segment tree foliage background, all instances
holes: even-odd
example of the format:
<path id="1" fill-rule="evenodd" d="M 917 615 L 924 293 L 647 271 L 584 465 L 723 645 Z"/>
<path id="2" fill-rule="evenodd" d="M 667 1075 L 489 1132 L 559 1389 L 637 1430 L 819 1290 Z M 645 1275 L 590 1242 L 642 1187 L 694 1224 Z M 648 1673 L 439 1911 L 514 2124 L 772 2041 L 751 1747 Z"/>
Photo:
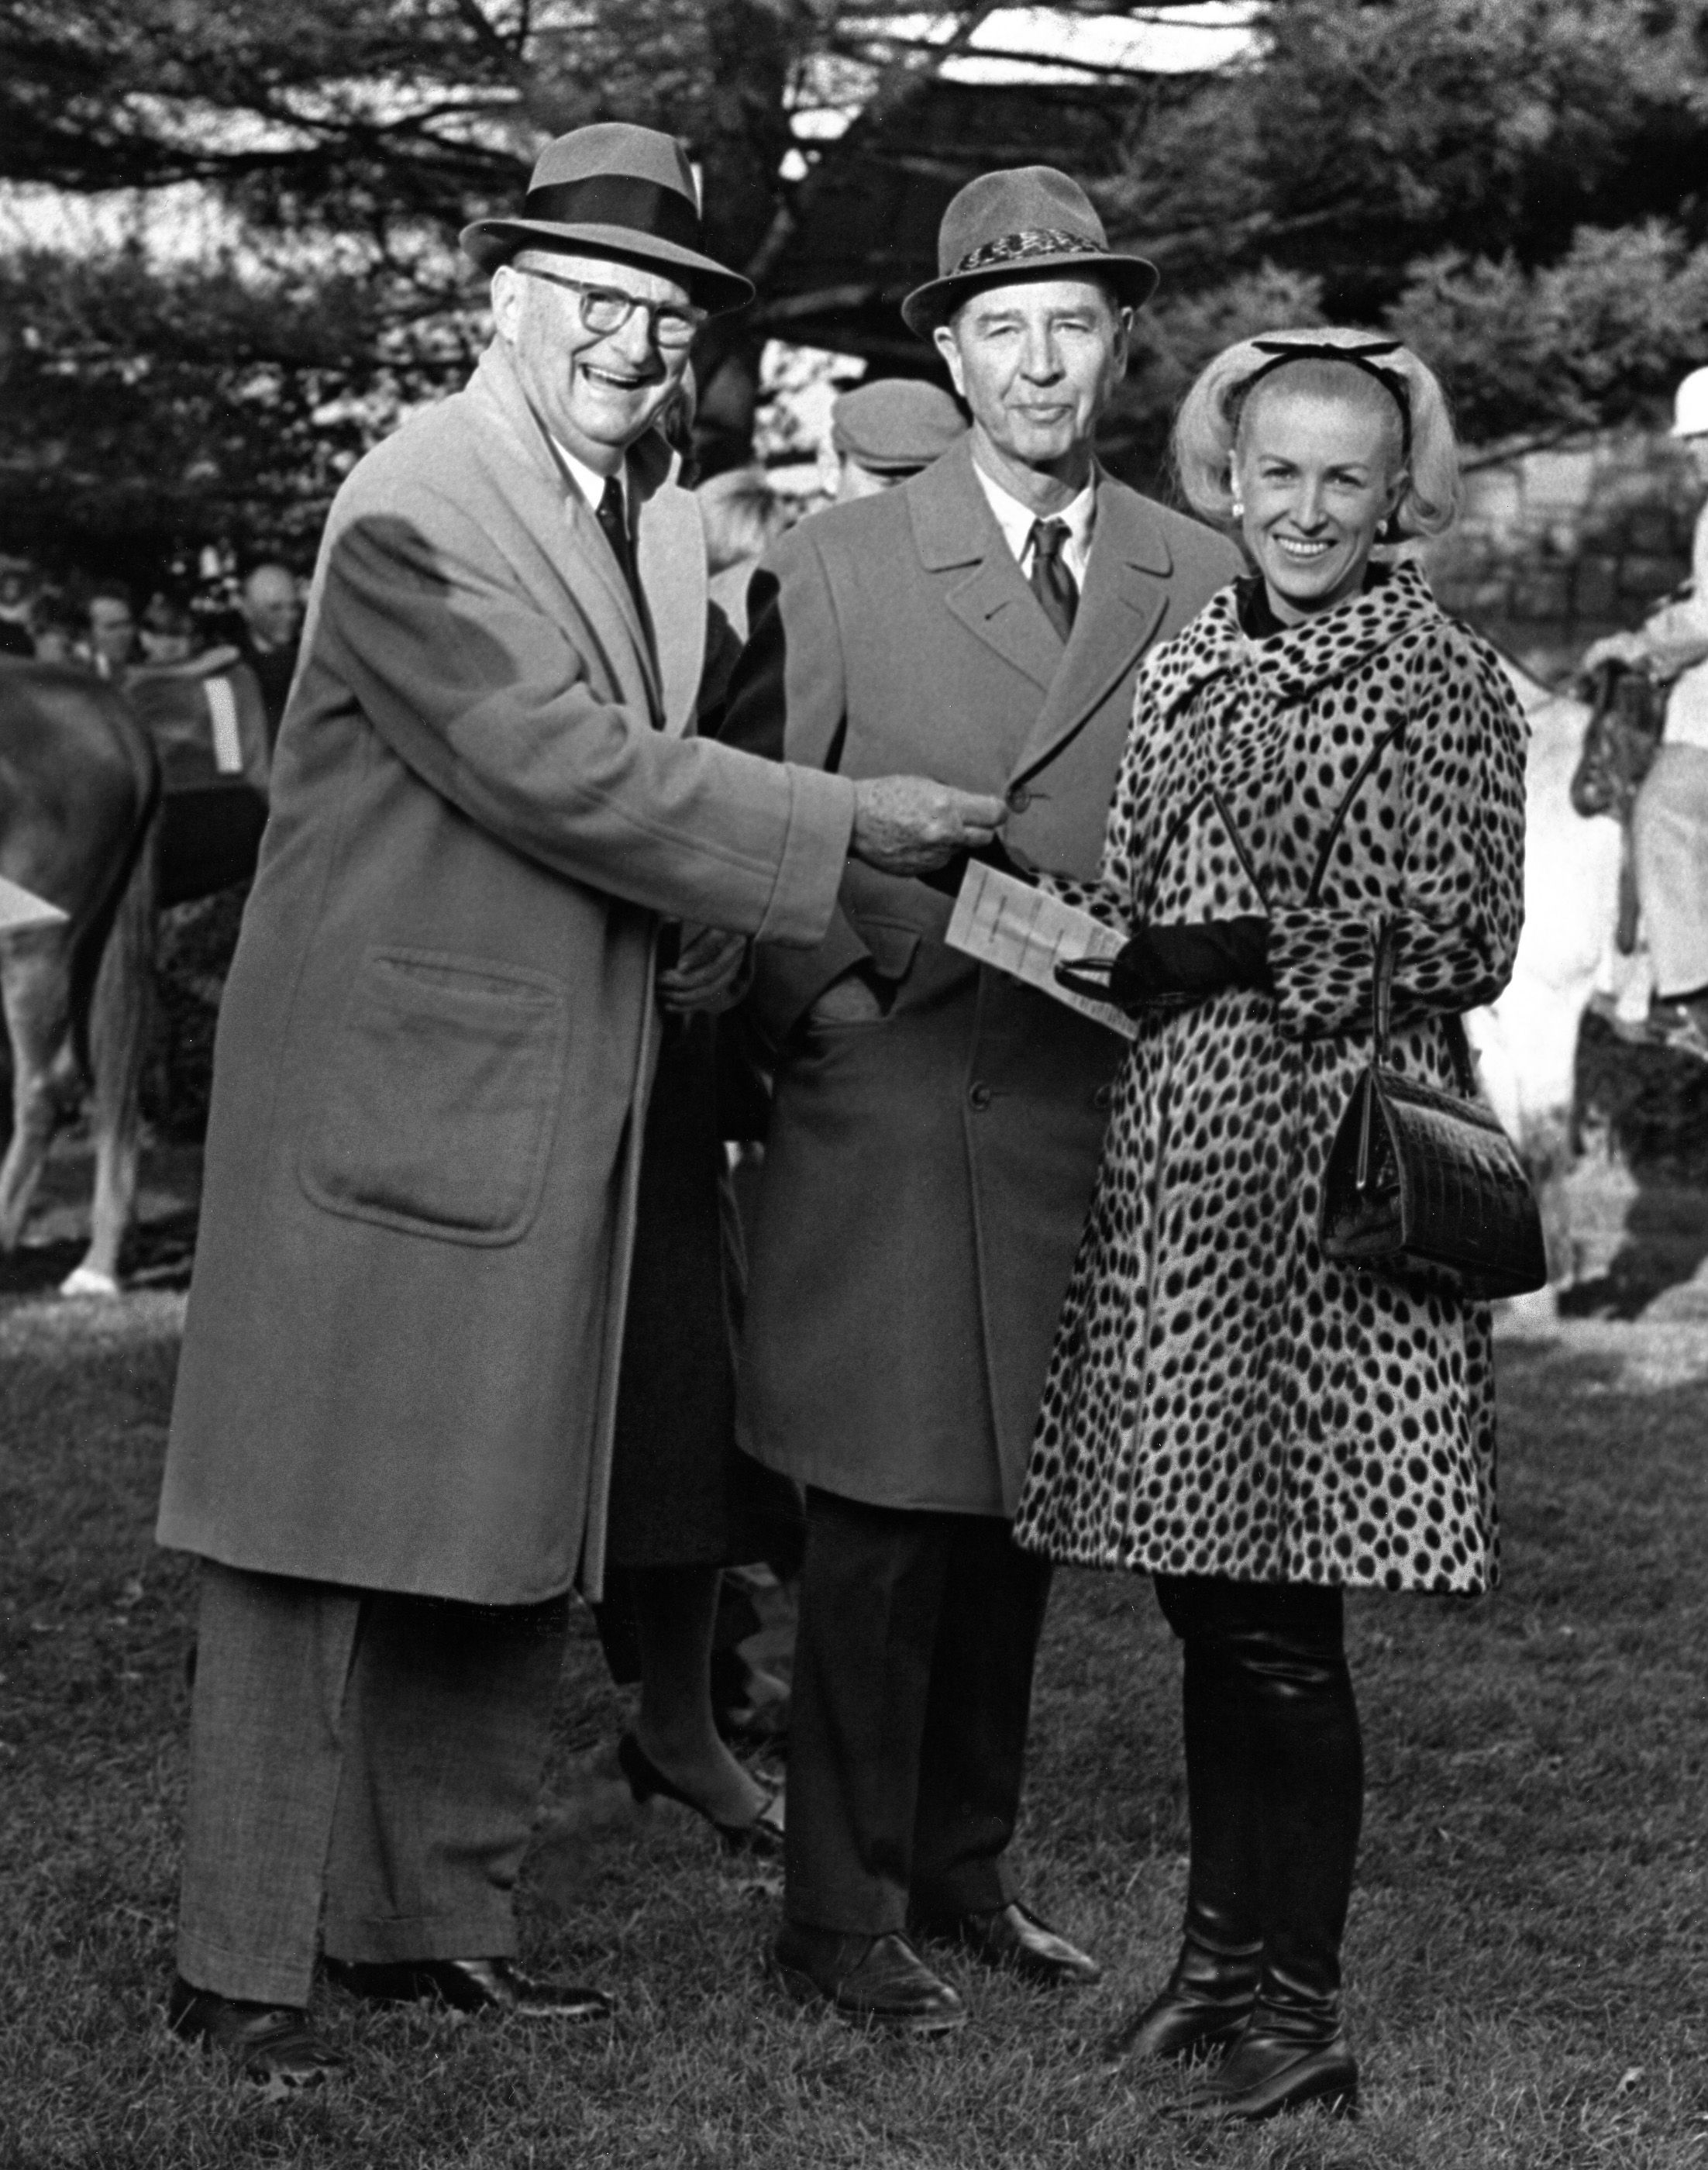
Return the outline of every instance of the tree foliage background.
<path id="1" fill-rule="evenodd" d="M 409 404 L 461 382 L 483 339 L 482 293 L 454 247 L 467 219 L 515 203 L 546 136 L 594 118 L 630 118 L 681 134 L 704 171 L 710 246 L 756 277 L 761 301 L 746 321 L 720 321 L 700 355 L 712 464 L 739 456 L 751 427 L 757 352 L 767 335 L 787 335 L 841 176 L 882 172 L 939 199 L 960 177 L 932 136 L 943 68 L 997 13 L 989 0 L 929 18 L 848 0 L 0 0 L 0 179 L 87 195 L 197 184 L 223 207 L 226 238 L 200 259 L 159 260 L 141 243 L 95 251 L 0 250 L 0 542 L 86 563 L 132 564 L 211 539 L 307 553 L 340 473 Z M 1392 325 L 1436 361 L 1472 441 L 1548 437 L 1657 411 L 1679 373 L 1708 357 L 1708 0 L 1257 0 L 1250 48 L 1224 69 L 1166 77 L 1115 68 L 1092 83 L 1107 128 L 1079 160 L 1117 240 L 1140 245 L 1164 268 L 1117 437 L 1134 469 L 1154 468 L 1168 410 L 1201 361 L 1225 339 L 1257 328 L 1333 319 Z M 928 269 L 877 232 L 872 251 L 862 318 Z M 855 117 L 834 143 L 812 138 L 809 115 L 832 109 Z M 1180 0 L 1121 8 L 1068 3 L 1049 12 L 1156 15 Z M 1069 163 L 1076 147 L 1039 123 L 1038 141 Z"/>

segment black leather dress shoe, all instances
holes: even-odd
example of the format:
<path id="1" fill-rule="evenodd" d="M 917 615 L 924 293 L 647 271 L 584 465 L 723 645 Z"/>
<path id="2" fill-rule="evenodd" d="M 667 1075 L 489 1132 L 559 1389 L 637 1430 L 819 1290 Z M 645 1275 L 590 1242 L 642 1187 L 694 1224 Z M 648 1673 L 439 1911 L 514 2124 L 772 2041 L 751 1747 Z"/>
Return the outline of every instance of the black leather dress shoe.
<path id="1" fill-rule="evenodd" d="M 1081 1986 L 1097 1982 L 1103 1970 L 1098 1962 L 1046 1926 L 1019 1902 L 1013 1901 L 993 1909 L 949 1916 L 923 1917 L 919 1925 L 921 1936 L 959 1944 L 988 1965 L 1017 1972 L 1033 1982 L 1049 1986 Z"/>
<path id="2" fill-rule="evenodd" d="M 471 2014 L 491 2012 L 526 2019 L 574 2022 L 609 2018 L 611 2008 L 608 1998 L 594 1988 L 538 1982 L 520 1971 L 508 1957 L 488 1959 L 421 1959 L 393 1963 L 350 1962 L 328 1958 L 323 1964 L 328 1978 L 351 1994 L 366 2000 L 385 2002 L 439 2001 L 457 2012 Z"/>
<path id="3" fill-rule="evenodd" d="M 1220 2068 L 1193 2088 L 1180 2106 L 1180 2114 L 1197 2119 L 1257 2121 L 1318 2103 L 1330 2116 L 1349 2118 L 1358 2115 L 1359 2073 L 1343 2034 L 1338 2028 L 1325 2039 L 1303 2040 L 1284 2025 L 1268 2025 L 1261 2005 Z"/>
<path id="4" fill-rule="evenodd" d="M 786 1987 L 803 2002 L 826 2002 L 841 2016 L 862 2023 L 922 2035 L 948 2032 L 965 2023 L 967 2010 L 958 1993 L 927 1969 L 905 1937 L 894 1932 L 879 1936 L 844 1935 L 785 1921 L 773 1949 L 773 1962 Z"/>
<path id="5" fill-rule="evenodd" d="M 181 2039 L 213 2050 L 232 2060 L 243 2081 L 275 2098 L 322 2085 L 342 2073 L 346 2063 L 314 2034 L 302 2008 L 230 1999 L 195 1987 L 179 1976 L 173 1983 L 167 2009 L 168 2026 Z"/>

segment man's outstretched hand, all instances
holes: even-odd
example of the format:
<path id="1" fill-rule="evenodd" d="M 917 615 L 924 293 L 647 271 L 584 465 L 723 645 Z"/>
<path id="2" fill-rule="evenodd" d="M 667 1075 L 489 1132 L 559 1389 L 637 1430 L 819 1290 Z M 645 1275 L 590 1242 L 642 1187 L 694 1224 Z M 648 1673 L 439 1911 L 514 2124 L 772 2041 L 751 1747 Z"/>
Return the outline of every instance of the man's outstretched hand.
<path id="1" fill-rule="evenodd" d="M 903 876 L 923 874 L 945 864 L 955 854 L 982 847 L 994 839 L 1006 819 L 1006 807 L 1001 797 L 969 793 L 919 778 L 891 777 L 856 781 L 857 806 L 850 854 L 881 871 Z"/>

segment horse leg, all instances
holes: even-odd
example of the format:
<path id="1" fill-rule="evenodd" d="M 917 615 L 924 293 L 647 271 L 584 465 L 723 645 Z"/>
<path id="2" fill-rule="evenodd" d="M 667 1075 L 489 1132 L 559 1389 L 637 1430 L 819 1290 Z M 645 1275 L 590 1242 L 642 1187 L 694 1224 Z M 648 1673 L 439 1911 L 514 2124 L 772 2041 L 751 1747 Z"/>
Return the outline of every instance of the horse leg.
<path id="1" fill-rule="evenodd" d="M 1568 1135 L 1569 1116 L 1558 1109 L 1545 1116 L 1525 1115 L 1512 1130 L 1535 1195 L 1549 1279 L 1542 1287 L 1503 1300 L 1503 1308 L 1509 1322 L 1523 1329 L 1551 1328 L 1558 1319 L 1560 1295 L 1579 1279 L 1579 1249 L 1574 1236 L 1569 1179 L 1574 1160 Z"/>
<path id="2" fill-rule="evenodd" d="M 1552 1310 L 1560 1292 L 1576 1285 L 1581 1275 L 1581 1248 L 1573 1224 L 1570 1179 L 1577 1157 L 1572 1135 L 1572 1114 L 1569 1109 L 1528 1125 L 1523 1154 L 1535 1190 L 1549 1272 L 1548 1285 L 1529 1300 L 1527 1315 L 1539 1315 Z"/>
<path id="3" fill-rule="evenodd" d="M 141 1086 L 152 1014 L 156 871 L 155 825 L 151 822 L 104 949 L 91 998 L 88 1036 L 95 1169 L 89 1248 L 60 1289 L 64 1296 L 116 1296 L 119 1254 L 133 1211 L 138 1174 Z"/>
<path id="4" fill-rule="evenodd" d="M 0 1251 L 9 1253 L 17 1248 L 38 1184 L 58 1115 L 56 1081 L 67 1042 L 68 943 L 58 930 L 51 933 L 19 934 L 0 943 L 0 1004 L 3 1004 L 13 1072 L 13 1128 L 0 1173 Z"/>
<path id="5" fill-rule="evenodd" d="M 60 1285 L 61 1296 L 114 1297 L 119 1293 L 116 1269 L 119 1250 L 130 1221 L 136 1194 L 139 1153 L 135 1122 L 125 1135 L 120 1135 L 107 1121 L 97 1128 L 95 1179 L 91 1218 L 91 1242 L 84 1257 Z"/>
<path id="6" fill-rule="evenodd" d="M 1539 1322 L 1552 1317 L 1558 1291 L 1579 1278 L 1568 1181 L 1572 1170 L 1576 1053 L 1579 1026 L 1590 991 L 1591 972 L 1581 967 L 1576 974 L 1548 982 L 1532 972 L 1516 976 L 1493 1008 L 1470 1013 L 1465 1026 L 1476 1056 L 1480 1082 L 1494 1112 L 1522 1154 L 1537 1195 L 1550 1277 L 1546 1289 L 1511 1301 L 1513 1314 Z"/>

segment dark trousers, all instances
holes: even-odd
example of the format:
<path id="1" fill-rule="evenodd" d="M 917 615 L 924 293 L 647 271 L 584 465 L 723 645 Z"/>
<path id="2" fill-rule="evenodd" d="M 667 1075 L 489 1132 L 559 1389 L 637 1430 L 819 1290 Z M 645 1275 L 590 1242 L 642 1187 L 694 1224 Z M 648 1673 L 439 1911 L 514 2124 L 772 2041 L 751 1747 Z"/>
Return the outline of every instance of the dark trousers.
<path id="1" fill-rule="evenodd" d="M 1157 1575 L 1155 1586 L 1163 1613 L 1184 1646 L 1183 1712 L 1191 1841 L 1187 1933 L 1214 1950 L 1262 1944 L 1265 1996 L 1334 1997 L 1340 1986 L 1340 1947 L 1348 1912 L 1362 1815 L 1364 1779 L 1360 1728 L 1343 1646 L 1343 1597 L 1338 1588 Z"/>
<path id="2" fill-rule="evenodd" d="M 809 1488 L 790 1731 L 785 1911 L 798 1924 L 843 1933 L 876 1935 L 904 1929 L 912 1918 L 995 1908 L 1014 1895 L 1004 1857 L 1017 1818 L 1034 1660 L 1050 1584 L 1049 1563 L 1014 1547 L 1004 1519 L 877 1507 Z"/>
<path id="3" fill-rule="evenodd" d="M 312 1985 L 324 1896 L 326 1950 L 358 1962 L 510 1955 L 516 1947 L 510 1898 L 536 1810 L 565 1643 L 567 1603 L 491 1608 L 248 1573 L 204 1562 L 191 1729 L 190 1778 L 179 1923 L 179 1971 L 195 1986 L 243 2000 L 302 2006 Z"/>

